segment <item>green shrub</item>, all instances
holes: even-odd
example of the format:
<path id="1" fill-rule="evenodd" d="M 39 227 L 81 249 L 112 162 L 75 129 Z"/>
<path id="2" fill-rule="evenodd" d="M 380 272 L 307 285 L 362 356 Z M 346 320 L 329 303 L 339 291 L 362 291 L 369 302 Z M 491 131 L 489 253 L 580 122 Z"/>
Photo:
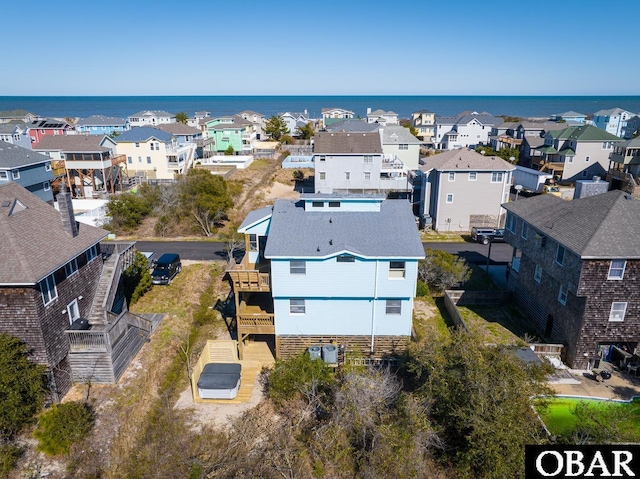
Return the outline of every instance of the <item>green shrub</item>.
<path id="1" fill-rule="evenodd" d="M 230 146 L 224 151 L 224 155 L 227 156 L 233 156 L 235 152 L 235 151 L 232 145 L 228 145 Z"/>
<path id="2" fill-rule="evenodd" d="M 416 296 L 419 297 L 424 297 L 429 296 L 430 293 L 428 285 L 423 281 L 419 280 L 417 281 Z"/>
<path id="3" fill-rule="evenodd" d="M 136 250 L 134 262 L 123 272 L 123 280 L 125 296 L 128 304 L 131 305 L 135 304 L 145 293 L 151 289 L 152 285 L 152 280 L 148 265 L 148 259 L 140 252 Z"/>
<path id="4" fill-rule="evenodd" d="M 293 172 L 293 176 L 294 180 L 300 181 L 304 180 L 304 172 L 301 170 L 294 170 Z"/>
<path id="5" fill-rule="evenodd" d="M 294 143 L 294 138 L 289 135 L 283 135 L 280 140 L 281 144 L 284 144 L 289 145 Z"/>
<path id="6" fill-rule="evenodd" d="M 0 444 L 0 476 L 4 477 L 8 476 L 8 474 L 15 466 L 17 462 L 24 452 L 23 448 L 15 444 L 11 443 Z"/>
<path id="7" fill-rule="evenodd" d="M 267 383 L 267 390 L 270 398 L 278 403 L 284 400 L 291 399 L 298 395 L 302 396 L 309 402 L 330 390 L 335 381 L 331 368 L 327 367 L 322 360 L 312 360 L 306 352 L 288 359 L 277 360 L 274 369 L 270 372 Z"/>
<path id="8" fill-rule="evenodd" d="M 80 402 L 70 402 L 66 403 L 55 404 L 47 411 L 40 415 L 34 436 L 39 442 L 37 449 L 49 455 L 68 454 L 71 445 L 85 438 L 91 430 L 95 421 L 93 409 L 88 403 Z"/>

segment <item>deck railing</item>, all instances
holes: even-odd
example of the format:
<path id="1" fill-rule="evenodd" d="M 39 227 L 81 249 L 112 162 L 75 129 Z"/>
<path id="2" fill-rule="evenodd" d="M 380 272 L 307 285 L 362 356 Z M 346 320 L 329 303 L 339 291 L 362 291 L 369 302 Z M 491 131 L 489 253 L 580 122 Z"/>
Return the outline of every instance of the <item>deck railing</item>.
<path id="1" fill-rule="evenodd" d="M 122 274 L 133 262 L 135 255 L 135 243 L 115 243 L 115 248 L 114 252 L 118 255 L 116 260 L 116 264 L 113 270 L 110 278 L 108 294 L 106 295 L 102 305 L 105 312 L 108 312 L 113 304 L 117 293 L 119 280 Z"/>
<path id="2" fill-rule="evenodd" d="M 227 268 L 227 272 L 233 283 L 233 287 L 234 291 L 257 292 L 266 292 L 270 291 L 270 274 L 253 268 L 247 269 L 251 267 L 248 263 L 247 256 L 246 254 L 245 256 L 240 264 L 237 263 L 232 259 Z"/>

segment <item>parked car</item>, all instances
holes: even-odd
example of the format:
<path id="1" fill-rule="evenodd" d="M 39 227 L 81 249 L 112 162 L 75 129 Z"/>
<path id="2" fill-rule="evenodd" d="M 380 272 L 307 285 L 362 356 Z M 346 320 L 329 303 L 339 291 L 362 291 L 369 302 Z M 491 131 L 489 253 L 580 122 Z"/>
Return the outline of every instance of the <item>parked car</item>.
<path id="1" fill-rule="evenodd" d="M 471 237 L 473 241 L 487 245 L 490 242 L 504 242 L 504 228 L 481 228 L 473 227 L 471 231 Z"/>
<path id="2" fill-rule="evenodd" d="M 173 279 L 181 270 L 181 263 L 179 254 L 165 253 L 155 262 L 155 266 L 152 273 L 152 284 L 170 284 Z"/>

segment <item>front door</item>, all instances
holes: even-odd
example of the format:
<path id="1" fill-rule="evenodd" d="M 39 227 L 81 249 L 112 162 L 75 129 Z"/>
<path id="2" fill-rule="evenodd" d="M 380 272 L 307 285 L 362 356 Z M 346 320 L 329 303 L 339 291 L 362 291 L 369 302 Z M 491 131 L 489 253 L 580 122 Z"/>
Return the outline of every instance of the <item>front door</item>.
<path id="1" fill-rule="evenodd" d="M 75 320 L 80 318 L 78 303 L 77 299 L 75 299 L 75 300 L 67 305 L 67 310 L 70 322 L 70 324 L 74 322 Z"/>

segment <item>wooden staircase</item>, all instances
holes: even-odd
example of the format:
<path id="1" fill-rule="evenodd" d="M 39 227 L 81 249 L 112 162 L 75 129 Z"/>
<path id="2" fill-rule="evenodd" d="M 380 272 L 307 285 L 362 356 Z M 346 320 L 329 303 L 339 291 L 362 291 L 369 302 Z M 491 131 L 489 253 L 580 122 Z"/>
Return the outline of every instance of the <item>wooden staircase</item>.
<path id="1" fill-rule="evenodd" d="M 105 324 L 107 320 L 106 312 L 104 306 L 104 302 L 112 287 L 117 287 L 117 283 L 112 286 L 112 277 L 114 269 L 116 265 L 117 255 L 110 255 L 104 262 L 102 272 L 96 291 L 91 307 L 88 319 L 90 324 Z M 116 281 L 120 281 L 118 277 Z"/>

